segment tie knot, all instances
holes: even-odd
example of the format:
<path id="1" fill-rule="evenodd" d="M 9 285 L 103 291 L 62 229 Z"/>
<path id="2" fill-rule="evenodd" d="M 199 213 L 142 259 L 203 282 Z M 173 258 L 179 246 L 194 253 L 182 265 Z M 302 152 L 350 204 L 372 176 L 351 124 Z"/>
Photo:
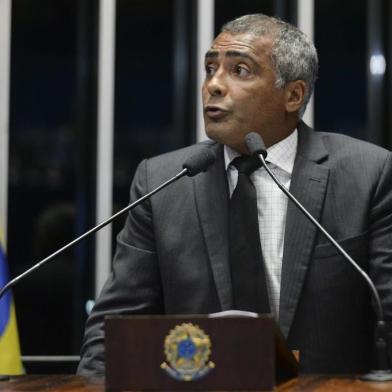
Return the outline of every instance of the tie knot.
<path id="1" fill-rule="evenodd" d="M 236 167 L 239 173 L 249 175 L 262 166 L 262 163 L 260 159 L 252 156 L 240 156 L 236 158 L 230 163 Z"/>

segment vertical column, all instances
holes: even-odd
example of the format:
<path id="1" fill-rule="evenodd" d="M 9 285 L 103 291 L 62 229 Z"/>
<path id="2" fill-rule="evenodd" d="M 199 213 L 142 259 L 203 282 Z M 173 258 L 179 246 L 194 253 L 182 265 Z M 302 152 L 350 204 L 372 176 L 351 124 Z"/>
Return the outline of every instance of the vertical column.
<path id="1" fill-rule="evenodd" d="M 193 24 L 188 15 L 193 13 L 193 1 L 174 0 L 174 4 L 173 49 L 173 117 L 172 139 L 167 141 L 171 147 L 173 145 L 186 145 L 190 139 L 186 133 L 190 132 L 189 125 L 189 121 L 190 113 L 196 113 L 195 109 L 190 110 L 190 103 L 195 101 L 189 97 L 190 79 L 190 71 L 191 53 L 189 47 L 194 45 L 189 45 L 189 31 L 192 31 Z M 195 126 L 192 120 L 191 128 L 194 135 Z"/>
<path id="2" fill-rule="evenodd" d="M 196 140 L 199 141 L 206 139 L 207 137 L 205 133 L 204 126 L 203 113 L 201 97 L 201 88 L 204 78 L 204 55 L 210 46 L 214 36 L 214 10 L 215 4 L 214 0 L 198 0 L 198 4 L 197 34 L 197 77 L 196 102 L 197 108 L 196 131 L 197 131 Z"/>
<path id="3" fill-rule="evenodd" d="M 298 8 L 297 12 L 298 24 L 298 28 L 306 34 L 307 34 L 310 39 L 314 41 L 314 0 L 298 0 Z M 314 100 L 312 96 L 307 106 L 307 109 L 303 117 L 303 119 L 309 126 L 313 126 L 314 120 Z"/>
<path id="4" fill-rule="evenodd" d="M 11 0 L 0 0 L 0 226 L 4 231 L 3 235 L 4 243 L 6 247 L 7 223 L 8 184 L 8 171 L 9 127 L 9 101 L 10 79 L 10 56 L 11 24 Z"/>
<path id="5" fill-rule="evenodd" d="M 385 41 L 383 21 L 384 14 L 387 10 L 385 9 L 383 0 L 367 0 L 367 21 L 368 25 L 367 34 L 367 60 L 368 64 L 367 69 L 367 132 L 368 140 L 382 146 L 387 138 L 385 134 L 384 136 L 386 123 L 386 113 L 390 111 L 385 102 L 385 96 L 386 62 L 384 41 Z"/>
<path id="6" fill-rule="evenodd" d="M 286 21 L 295 25 L 297 25 L 298 0 L 274 0 L 274 16 L 278 17 Z"/>
<path id="7" fill-rule="evenodd" d="M 385 139 L 385 147 L 391 150 L 392 148 L 392 111 L 388 109 L 392 106 L 392 71 L 391 67 L 392 63 L 392 29 L 391 22 L 387 24 L 386 38 L 387 42 L 386 48 L 385 71 L 388 65 L 388 72 L 386 72 L 386 82 L 387 96 L 386 100 L 387 110 L 387 124 Z M 392 21 L 392 2 L 389 1 L 387 4 L 386 16 L 386 20 Z"/>
<path id="8" fill-rule="evenodd" d="M 114 111 L 115 35 L 116 0 L 100 0 L 99 7 L 99 44 L 98 67 L 98 104 L 97 109 L 98 113 L 97 130 L 97 167 L 96 216 L 97 222 L 101 222 L 109 217 L 112 213 L 113 166 L 113 135 Z M 95 289 L 96 296 L 99 293 L 111 269 L 112 241 L 111 225 L 109 225 L 97 233 L 96 240 L 96 254 Z"/>

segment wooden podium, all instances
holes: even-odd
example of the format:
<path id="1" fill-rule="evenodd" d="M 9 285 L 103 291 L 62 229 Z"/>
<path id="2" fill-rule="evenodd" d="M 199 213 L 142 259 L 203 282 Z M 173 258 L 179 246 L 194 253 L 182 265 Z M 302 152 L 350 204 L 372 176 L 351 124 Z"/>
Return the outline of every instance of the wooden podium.
<path id="1" fill-rule="evenodd" d="M 258 390 L 271 390 L 279 383 L 298 376 L 298 363 L 291 352 L 286 346 L 283 338 L 273 318 L 267 314 L 255 317 L 244 317 L 232 316 L 220 317 L 198 316 L 110 316 L 105 319 L 106 373 L 105 381 L 107 390 Z"/>

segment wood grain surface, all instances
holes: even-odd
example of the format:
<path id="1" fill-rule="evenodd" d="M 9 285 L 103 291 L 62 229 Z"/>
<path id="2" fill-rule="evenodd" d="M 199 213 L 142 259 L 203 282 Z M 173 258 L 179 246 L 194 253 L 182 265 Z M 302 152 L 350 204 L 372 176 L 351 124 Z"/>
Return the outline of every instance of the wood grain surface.
<path id="1" fill-rule="evenodd" d="M 30 392 L 42 391 L 49 392 L 89 392 L 100 392 L 105 390 L 103 379 L 89 379 L 73 375 L 52 375 L 48 376 L 34 375 L 13 377 L 9 380 L 0 382 L 0 391 L 15 392 Z M 298 391 L 305 392 L 329 392 L 342 391 L 349 392 L 392 391 L 392 382 L 384 383 L 374 383 L 362 382 L 355 377 L 347 376 L 332 377 L 328 376 L 300 376 L 300 377 L 280 385 L 274 390 L 280 392 Z"/>

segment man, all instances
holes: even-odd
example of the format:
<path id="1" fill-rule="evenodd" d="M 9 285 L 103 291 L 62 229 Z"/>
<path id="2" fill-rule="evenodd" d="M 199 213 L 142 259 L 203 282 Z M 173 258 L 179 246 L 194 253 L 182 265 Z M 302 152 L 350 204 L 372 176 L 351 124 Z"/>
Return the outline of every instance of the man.
<path id="1" fill-rule="evenodd" d="M 207 313 L 243 307 L 237 305 L 238 293 L 234 289 L 237 273 L 233 273 L 233 244 L 237 239 L 232 236 L 231 204 L 240 178 L 233 160 L 237 155 L 247 155 L 243 137 L 250 131 L 259 132 L 268 148 L 268 159 L 271 169 L 313 215 L 374 280 L 381 296 L 386 319 L 392 318 L 392 155 L 386 150 L 342 135 L 314 132 L 300 120 L 313 89 L 318 65 L 315 47 L 302 32 L 287 23 L 262 15 L 247 15 L 226 24 L 207 52 L 205 62 L 206 76 L 202 91 L 206 132 L 214 142 L 207 142 L 217 154 L 217 161 L 204 173 L 178 181 L 132 211 L 119 237 L 113 270 L 88 321 L 79 374 L 101 374 L 105 371 L 103 317 L 110 314 L 186 314 Z M 250 177 L 256 192 L 259 240 L 262 254 L 258 263 L 266 275 L 258 282 L 267 286 L 267 305 L 278 322 L 290 348 L 300 350 L 302 372 L 363 372 L 370 367 L 374 319 L 368 288 L 363 278 L 286 198 L 260 167 Z M 197 147 L 191 147 L 143 161 L 136 172 L 131 189 L 131 202 L 179 171 L 183 162 Z M 250 286 L 254 283 L 253 276 L 248 276 Z"/>

